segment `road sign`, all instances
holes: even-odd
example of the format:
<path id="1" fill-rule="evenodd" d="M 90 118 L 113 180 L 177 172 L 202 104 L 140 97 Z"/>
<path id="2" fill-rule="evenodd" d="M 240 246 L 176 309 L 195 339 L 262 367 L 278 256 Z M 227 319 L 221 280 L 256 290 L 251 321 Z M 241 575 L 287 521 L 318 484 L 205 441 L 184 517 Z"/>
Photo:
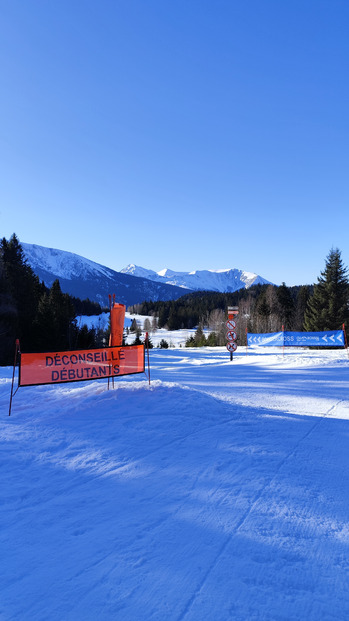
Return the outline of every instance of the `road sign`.
<path id="1" fill-rule="evenodd" d="M 233 316 L 238 314 L 239 312 L 239 310 L 237 306 L 233 306 L 235 307 L 228 307 L 228 317 L 230 320 Z"/>
<path id="2" fill-rule="evenodd" d="M 234 342 L 228 342 L 226 346 L 227 350 L 232 353 L 232 352 L 236 351 L 237 347 L 236 343 Z"/>
<path id="3" fill-rule="evenodd" d="M 226 322 L 226 326 L 228 330 L 228 331 L 232 330 L 236 328 L 236 322 L 234 320 L 230 319 L 230 320 Z"/>
<path id="4" fill-rule="evenodd" d="M 229 331 L 226 335 L 227 340 L 231 342 L 231 341 L 235 341 L 237 338 L 237 334 L 235 332 L 231 331 Z"/>

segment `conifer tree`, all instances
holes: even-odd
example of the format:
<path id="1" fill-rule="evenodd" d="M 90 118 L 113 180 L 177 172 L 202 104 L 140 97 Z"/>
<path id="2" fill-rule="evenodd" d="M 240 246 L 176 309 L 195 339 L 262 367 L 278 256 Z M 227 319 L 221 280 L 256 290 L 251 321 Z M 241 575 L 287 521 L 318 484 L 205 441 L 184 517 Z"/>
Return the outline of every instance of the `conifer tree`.
<path id="1" fill-rule="evenodd" d="M 296 299 L 295 310 L 292 323 L 292 329 L 296 331 L 303 331 L 304 318 L 307 305 L 310 295 L 310 291 L 311 287 L 307 285 L 302 285 L 299 289 Z"/>
<path id="2" fill-rule="evenodd" d="M 257 331 L 266 332 L 268 331 L 268 320 L 271 313 L 271 310 L 266 298 L 266 294 L 264 290 L 259 297 L 256 305 Z"/>
<path id="3" fill-rule="evenodd" d="M 337 248 L 331 250 L 326 260 L 325 268 L 318 279 L 318 283 L 314 285 L 314 291 L 308 302 L 305 314 L 304 327 L 305 331 L 320 331 L 340 329 L 343 323 L 349 320 L 349 284 L 347 268 L 343 264 L 340 250 Z"/>
<path id="4" fill-rule="evenodd" d="M 147 317 L 144 321 L 143 326 L 143 331 L 148 332 L 148 334 L 151 330 L 151 323 L 149 319 Z"/>
<path id="5" fill-rule="evenodd" d="M 58 278 L 52 285 L 51 289 L 43 294 L 40 299 L 36 319 L 33 326 L 37 344 L 37 348 L 44 350 L 58 351 L 71 348 L 71 338 L 76 329 L 74 325 L 75 313 L 74 306 L 69 295 L 62 293 Z M 83 333 L 80 340 L 80 344 L 86 341 L 86 335 Z M 91 334 L 88 339 L 91 340 Z"/>
<path id="6" fill-rule="evenodd" d="M 37 277 L 27 262 L 17 236 L 13 234 L 8 242 L 4 237 L 0 243 L 0 255 L 1 259 L 3 276 L 6 283 L 6 290 L 8 302 L 12 304 L 14 309 L 12 329 L 16 337 L 20 339 L 21 345 L 25 349 L 29 350 L 33 348 L 35 341 L 35 337 L 33 331 L 33 325 L 36 315 L 40 296 L 43 289 Z"/>
<path id="7" fill-rule="evenodd" d="M 295 309 L 295 307 L 293 299 L 289 289 L 283 281 L 282 285 L 277 288 L 276 293 L 279 307 L 278 312 L 282 324 L 288 331 L 291 327 L 293 317 Z"/>
<path id="8" fill-rule="evenodd" d="M 11 356 L 14 350 L 14 344 L 16 336 L 17 310 L 13 299 L 10 294 L 3 264 L 0 256 L 0 364 L 8 364 L 12 363 Z"/>
<path id="9" fill-rule="evenodd" d="M 194 338 L 195 342 L 195 344 L 197 347 L 201 347 L 206 345 L 206 339 L 205 335 L 203 331 L 203 328 L 201 324 L 199 324 L 196 331 Z"/>
<path id="10" fill-rule="evenodd" d="M 133 318 L 131 323 L 130 330 L 132 332 L 136 332 L 140 329 L 139 328 L 138 324 L 135 318 Z"/>

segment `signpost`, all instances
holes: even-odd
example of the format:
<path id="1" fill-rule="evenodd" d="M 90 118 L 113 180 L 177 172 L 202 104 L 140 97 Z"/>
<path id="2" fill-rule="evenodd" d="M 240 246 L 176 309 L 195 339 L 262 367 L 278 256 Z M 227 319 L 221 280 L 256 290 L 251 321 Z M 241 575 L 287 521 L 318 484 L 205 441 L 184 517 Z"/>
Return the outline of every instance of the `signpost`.
<path id="1" fill-rule="evenodd" d="M 229 331 L 228 333 L 227 331 L 226 337 L 228 341 L 235 341 L 237 338 L 237 334 L 235 332 L 231 331 Z"/>
<path id="2" fill-rule="evenodd" d="M 234 330 L 236 327 L 236 322 L 233 320 L 229 320 L 226 322 L 226 326 L 228 330 Z"/>
<path id="3" fill-rule="evenodd" d="M 143 345 L 123 347 L 110 347 L 106 348 L 46 353 L 22 353 L 20 358 L 19 377 L 19 386 L 28 386 L 48 384 L 57 384 L 61 383 L 106 378 L 145 372 L 145 350 Z"/>
<path id="4" fill-rule="evenodd" d="M 236 351 L 237 347 L 236 343 L 234 342 L 228 342 L 226 346 L 229 352 L 234 353 L 232 352 Z"/>
<path id="5" fill-rule="evenodd" d="M 227 332 L 226 336 L 227 340 L 227 348 L 230 353 L 230 360 L 233 361 L 233 352 L 236 351 L 237 347 L 236 343 L 237 335 L 235 331 L 236 323 L 234 319 L 236 315 L 238 315 L 239 311 L 238 307 L 228 307 L 228 320 L 226 323 Z"/>
<path id="6" fill-rule="evenodd" d="M 13 396 L 21 386 L 31 386 L 49 384 L 55 384 L 108 378 L 108 390 L 110 377 L 114 385 L 114 377 L 140 373 L 145 373 L 145 344 L 126 346 L 122 346 L 124 321 L 126 307 L 121 304 L 115 303 L 115 295 L 109 295 L 110 315 L 110 339 L 108 348 L 67 351 L 31 353 L 21 353 L 18 339 L 16 345 L 9 410 L 10 417 Z M 14 377 L 18 358 L 19 366 L 18 389 L 14 392 Z M 149 345 L 147 332 L 146 342 L 148 357 L 148 378 L 150 384 Z"/>

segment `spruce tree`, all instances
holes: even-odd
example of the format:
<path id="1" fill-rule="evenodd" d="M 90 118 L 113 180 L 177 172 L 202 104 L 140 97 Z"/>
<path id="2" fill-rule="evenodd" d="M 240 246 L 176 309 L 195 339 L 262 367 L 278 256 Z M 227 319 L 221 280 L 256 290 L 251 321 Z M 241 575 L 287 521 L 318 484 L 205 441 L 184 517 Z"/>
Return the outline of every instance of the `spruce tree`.
<path id="1" fill-rule="evenodd" d="M 284 325 L 285 329 L 291 330 L 292 322 L 295 310 L 295 305 L 291 293 L 289 289 L 283 281 L 282 285 L 277 288 L 276 292 L 278 303 L 279 308 L 278 309 L 279 319 L 281 320 L 281 324 Z"/>
<path id="2" fill-rule="evenodd" d="M 296 331 L 302 331 L 303 329 L 305 313 L 310 295 L 311 291 L 311 287 L 307 285 L 304 285 L 299 288 L 296 299 L 295 311 L 292 323 L 292 329 Z"/>
<path id="3" fill-rule="evenodd" d="M 10 293 L 3 263 L 0 256 L 0 365 L 9 364 L 13 361 L 14 345 L 16 336 L 17 316 L 17 308 L 13 299 Z"/>
<path id="4" fill-rule="evenodd" d="M 57 278 L 52 285 L 51 289 L 42 295 L 39 302 L 37 315 L 33 325 L 33 328 L 36 339 L 36 347 L 40 350 L 45 351 L 56 351 L 70 349 L 79 339 L 79 335 L 74 322 L 75 318 L 75 312 L 73 303 L 69 295 L 62 293 L 59 281 Z M 86 340 L 83 328 L 79 346 L 83 348 L 83 344 Z M 91 340 L 91 335 L 89 335 L 89 343 Z"/>
<path id="5" fill-rule="evenodd" d="M 341 329 L 342 325 L 349 319 L 349 284 L 347 268 L 343 264 L 340 250 L 337 248 L 331 250 L 326 260 L 325 268 L 318 279 L 318 283 L 314 285 L 314 291 L 308 302 L 305 314 L 304 327 L 305 331 L 321 331 Z"/>
<path id="6" fill-rule="evenodd" d="M 271 313 L 271 310 L 266 298 L 266 294 L 265 289 L 258 298 L 256 305 L 257 330 L 259 332 L 268 332 L 268 323 L 269 317 Z"/>
<path id="7" fill-rule="evenodd" d="M 35 346 L 35 337 L 33 331 L 33 325 L 36 315 L 40 296 L 43 289 L 38 278 L 34 273 L 27 261 L 17 236 L 13 234 L 8 242 L 4 237 L 0 243 L 0 254 L 2 266 L 2 272 L 6 287 L 7 300 L 12 305 L 16 312 L 13 314 L 14 322 L 12 327 L 16 338 L 20 339 L 21 347 L 25 350 L 30 351 Z"/>

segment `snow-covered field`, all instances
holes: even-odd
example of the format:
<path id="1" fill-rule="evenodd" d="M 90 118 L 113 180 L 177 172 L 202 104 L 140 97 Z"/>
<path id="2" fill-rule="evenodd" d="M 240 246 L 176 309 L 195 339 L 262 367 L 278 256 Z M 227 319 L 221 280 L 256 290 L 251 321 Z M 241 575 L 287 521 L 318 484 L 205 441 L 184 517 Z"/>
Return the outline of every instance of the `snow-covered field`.
<path id="1" fill-rule="evenodd" d="M 349 360 L 345 351 L 286 350 L 284 358 L 279 350 L 239 350 L 231 363 L 226 349 L 185 349 L 151 350 L 151 384 L 141 375 L 115 380 L 115 390 L 108 390 L 106 381 L 23 388 L 14 397 L 12 415 L 8 416 L 12 369 L 0 368 L 1 450 L 0 621 L 261 621 L 344 621 L 349 619 L 349 476 Z"/>
<path id="2" fill-rule="evenodd" d="M 155 331 L 149 331 L 149 337 L 154 347 L 158 347 L 161 341 L 164 340 L 168 343 L 169 347 L 185 347 L 185 343 L 190 337 L 195 335 L 196 329 L 186 329 L 171 331 L 162 328 Z M 80 316 L 77 318 L 79 327 L 85 324 L 89 329 L 93 327 L 97 328 L 108 329 L 109 313 L 103 313 L 98 316 Z M 133 319 L 135 318 L 142 332 L 142 339 L 144 339 L 145 333 L 143 329 L 145 319 L 152 320 L 153 317 L 133 314 L 126 312 L 124 325 L 126 329 L 130 327 Z M 131 332 L 126 337 L 126 343 L 130 345 L 135 338 L 135 334 Z M 206 328 L 204 332 L 206 336 L 210 333 Z"/>

